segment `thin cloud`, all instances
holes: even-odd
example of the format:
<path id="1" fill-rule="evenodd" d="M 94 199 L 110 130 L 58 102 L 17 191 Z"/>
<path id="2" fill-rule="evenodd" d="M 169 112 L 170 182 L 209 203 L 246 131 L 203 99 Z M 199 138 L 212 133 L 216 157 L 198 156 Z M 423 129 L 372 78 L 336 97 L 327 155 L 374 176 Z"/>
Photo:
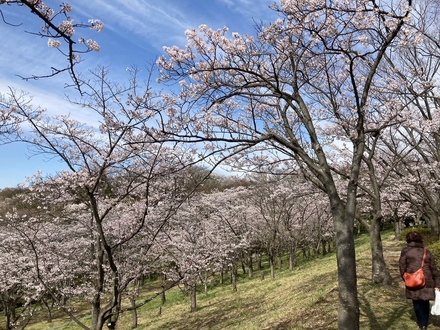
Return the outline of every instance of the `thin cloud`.
<path id="1" fill-rule="evenodd" d="M 187 15 L 172 5 L 166 5 L 161 1 L 162 6 L 152 5 L 147 1 L 141 0 L 121 1 L 119 0 L 110 2 L 98 0 L 99 1 L 80 1 L 76 4 L 84 15 L 99 11 L 99 18 L 104 22 L 105 28 L 102 32 L 104 35 L 106 28 L 124 39 L 136 40 L 140 47 L 150 48 L 152 46 L 159 50 L 162 48 L 164 42 L 171 40 L 178 40 L 183 41 L 183 33 L 189 24 L 186 20 Z"/>
<path id="2" fill-rule="evenodd" d="M 112 80 L 123 84 L 128 80 L 125 68 L 133 65 L 143 67 L 154 61 L 156 57 L 163 54 L 163 46 L 186 46 L 185 29 L 197 29 L 200 25 L 205 24 L 214 29 L 229 26 L 231 32 L 238 32 L 242 34 L 254 34 L 254 21 L 268 21 L 276 15 L 267 8 L 274 1 L 270 0 L 114 0 L 74 0 L 72 4 L 75 23 L 87 23 L 88 19 L 101 19 L 104 24 L 104 30 L 98 33 L 89 29 L 78 29 L 74 38 L 89 38 L 97 41 L 101 48 L 99 53 L 93 52 L 82 55 L 83 61 L 77 67 L 78 73 L 86 74 L 90 70 L 95 70 L 99 66 L 109 67 Z M 72 105 L 65 100 L 65 93 L 74 93 L 73 89 L 65 88 L 65 84 L 70 81 L 67 73 L 47 79 L 25 81 L 17 76 L 45 75 L 51 72 L 51 67 L 63 68 L 67 60 L 56 49 L 47 47 L 47 40 L 34 35 L 27 34 L 23 31 L 38 31 L 42 25 L 38 18 L 23 7 L 5 5 L 1 5 L 1 9 L 8 22 L 23 25 L 14 27 L 1 23 L 2 35 L 0 46 L 0 93 L 7 93 L 9 86 L 20 92 L 24 91 L 33 97 L 32 105 L 47 109 L 49 115 L 64 114 L 70 113 L 76 120 L 89 123 L 93 122 L 93 113 Z M 8 164 L 0 164 L 0 171 L 11 180 L 7 182 L 0 182 L 0 188 L 13 185 L 24 180 L 24 176 L 35 172 L 40 168 L 51 173 L 58 168 L 36 161 L 36 157 L 31 161 L 26 161 L 26 168 L 18 173 L 13 171 L 13 160 L 21 158 L 13 156 Z M 17 154 L 25 155 L 27 150 L 18 144 L 14 149 Z"/>

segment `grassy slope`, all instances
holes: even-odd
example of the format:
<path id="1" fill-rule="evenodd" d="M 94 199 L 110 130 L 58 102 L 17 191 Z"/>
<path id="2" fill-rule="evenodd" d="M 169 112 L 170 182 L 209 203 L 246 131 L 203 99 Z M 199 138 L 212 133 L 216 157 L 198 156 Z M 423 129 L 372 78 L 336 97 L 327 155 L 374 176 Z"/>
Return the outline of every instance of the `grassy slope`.
<path id="1" fill-rule="evenodd" d="M 198 294 L 198 310 L 193 313 L 189 312 L 190 301 L 177 288 L 167 292 L 167 302 L 162 307 L 159 299 L 154 300 L 138 311 L 138 329 L 186 330 L 205 329 L 275 330 L 290 329 L 337 329 L 337 287 L 336 260 L 333 253 L 323 257 L 303 263 L 291 272 L 287 270 L 277 271 L 275 280 L 270 279 L 267 268 L 265 279 L 261 280 L 260 275 L 257 271 L 252 279 L 245 277 L 240 279 L 237 292 L 233 292 L 230 284 L 210 288 L 207 296 L 201 288 Z M 399 252 L 404 244 L 393 239 L 393 233 L 389 232 L 383 234 L 385 256 L 394 280 L 393 287 L 376 287 L 370 284 L 371 272 L 371 262 L 369 240 L 367 234 L 357 238 L 358 287 L 361 316 L 361 329 L 372 329 L 376 330 L 387 329 L 403 330 L 416 328 L 411 303 L 404 298 L 404 288 L 397 271 L 397 267 Z M 65 319 L 50 324 L 43 322 L 28 326 L 27 329 L 37 330 L 46 329 L 80 329 Z M 118 330 L 131 329 L 131 314 L 123 314 Z M 432 317 L 433 326 L 429 329 L 440 329 L 440 317 Z M 0 317 L 0 330 L 2 322 Z"/>

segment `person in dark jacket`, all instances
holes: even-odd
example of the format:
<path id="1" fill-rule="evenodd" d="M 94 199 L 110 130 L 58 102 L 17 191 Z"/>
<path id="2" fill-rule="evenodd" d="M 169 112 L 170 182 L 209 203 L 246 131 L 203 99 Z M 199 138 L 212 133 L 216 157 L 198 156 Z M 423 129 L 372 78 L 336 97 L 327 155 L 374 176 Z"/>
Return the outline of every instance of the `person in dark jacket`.
<path id="1" fill-rule="evenodd" d="M 425 263 L 423 269 L 426 279 L 426 283 L 424 287 L 419 289 L 414 289 L 406 288 L 406 298 L 412 299 L 415 313 L 417 319 L 417 323 L 420 329 L 427 329 L 430 312 L 430 300 L 435 300 L 435 290 L 439 290 L 440 286 L 440 278 L 435 259 L 429 250 L 426 251 Z M 403 274 L 406 272 L 412 273 L 416 271 L 421 267 L 424 251 L 423 239 L 420 233 L 416 232 L 409 232 L 406 237 L 407 247 L 402 249 L 399 261 L 400 273 L 403 280 Z"/>

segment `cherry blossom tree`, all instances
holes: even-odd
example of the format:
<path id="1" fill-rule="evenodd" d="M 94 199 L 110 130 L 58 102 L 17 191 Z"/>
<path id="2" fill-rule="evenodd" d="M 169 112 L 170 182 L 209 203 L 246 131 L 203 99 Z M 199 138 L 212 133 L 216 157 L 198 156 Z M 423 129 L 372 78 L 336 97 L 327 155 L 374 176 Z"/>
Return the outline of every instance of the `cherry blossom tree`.
<path id="1" fill-rule="evenodd" d="M 29 248 L 32 252 L 33 271 L 40 287 L 79 325 L 85 329 L 90 328 L 74 315 L 64 297 L 85 299 L 91 304 L 92 323 L 90 329 L 102 329 L 107 322 L 116 323 L 121 312 L 125 310 L 134 310 L 133 306 L 123 307 L 121 299 L 131 285 L 151 272 L 159 258 L 155 244 L 156 239 L 180 204 L 190 193 L 183 183 L 189 178 L 181 172 L 191 164 L 194 151 L 159 142 L 159 138 L 153 135 L 150 127 L 155 125 L 154 115 L 163 108 L 162 101 L 153 94 L 148 86 L 138 86 L 137 70 L 129 71 L 129 86 L 110 83 L 106 69 L 95 73 L 94 80 L 83 82 L 88 91 L 80 100 L 70 100 L 89 114 L 89 121 L 85 123 L 65 115 L 50 117 L 43 114 L 35 117 L 12 91 L 11 95 L 20 115 L 26 119 L 31 128 L 22 132 L 19 137 L 33 146 L 35 152 L 60 159 L 67 169 L 53 176 L 45 177 L 37 175 L 29 181 L 29 203 L 40 206 L 43 211 L 42 219 L 34 217 L 19 222 L 27 226 L 32 223 L 31 232 L 25 231 Z M 10 215 L 22 219 L 25 215 Z M 16 231 L 25 232 L 20 226 Z"/>
<path id="2" fill-rule="evenodd" d="M 438 19 L 439 15 L 438 2 L 426 1 L 420 1 L 414 7 L 413 13 L 414 19 L 410 30 L 406 33 L 407 42 L 399 47 L 396 52 L 390 53 L 387 59 L 388 64 L 396 71 L 401 82 L 396 94 L 402 104 L 406 105 L 405 111 L 401 111 L 400 118 L 401 124 L 389 133 L 394 137 L 394 143 L 388 143 L 390 149 L 397 155 L 402 154 L 402 150 L 405 150 L 406 156 L 401 165 L 396 168 L 397 175 L 406 177 L 405 184 L 399 185 L 399 191 L 402 198 L 411 203 L 418 213 L 422 214 L 433 232 L 439 233 L 440 219 L 440 203 L 438 191 L 438 185 L 439 179 L 438 164 L 440 160 L 439 143 L 438 109 L 440 105 L 438 95 L 440 87 L 438 81 L 439 77 L 440 57 L 438 35 L 439 24 Z"/>
<path id="3" fill-rule="evenodd" d="M 412 2 L 380 3 L 372 1 L 339 2 L 329 3 L 318 1 L 284 1 L 272 7 L 279 15 L 279 19 L 272 23 L 258 28 L 256 37 L 241 35 L 235 32 L 229 37 L 227 28 L 215 30 L 203 25 L 197 30 L 187 30 L 188 45 L 184 48 L 165 47 L 166 55 L 157 60 L 162 69 L 161 82 L 180 82 L 181 91 L 176 98 L 176 106 L 168 110 L 169 122 L 163 129 L 174 134 L 176 140 L 205 142 L 205 149 L 221 151 L 221 156 L 228 155 L 226 161 L 233 166 L 250 168 L 293 160 L 318 187 L 327 193 L 332 211 L 336 240 L 339 288 L 339 329 L 359 329 L 359 317 L 353 228 L 356 211 L 357 187 L 366 136 L 369 132 L 365 124 L 372 117 L 379 118 L 375 105 L 375 95 L 371 91 L 374 86 L 382 84 L 381 77 L 376 74 L 388 48 L 398 41 L 399 32 L 409 19 Z M 335 182 L 335 176 L 329 163 L 326 146 L 339 137 L 348 139 L 352 146 L 352 158 L 349 165 L 349 177 L 342 192 Z"/>
<path id="4" fill-rule="evenodd" d="M 291 230 L 289 232 L 291 237 L 293 233 L 293 240 L 296 245 L 298 241 L 302 246 L 302 248 L 312 248 L 316 256 L 322 252 L 324 255 L 330 249 L 335 237 L 334 234 L 333 223 L 327 199 L 324 199 L 323 193 L 314 191 L 308 187 L 310 189 L 305 195 L 296 195 L 296 208 L 295 215 Z M 300 230 L 300 235 L 291 232 Z"/>
<path id="5" fill-rule="evenodd" d="M 2 7 L 17 7 L 13 10 L 22 10 L 27 9 L 30 11 L 28 15 L 34 15 L 42 24 L 40 31 L 28 31 L 28 33 L 47 39 L 48 46 L 57 49 L 68 61 L 67 67 L 59 68 L 51 67 L 52 72 L 42 76 L 38 76 L 22 77 L 27 80 L 50 77 L 67 71 L 76 87 L 80 90 L 80 80 L 75 71 L 75 65 L 82 61 L 80 55 L 92 51 L 99 51 L 100 47 L 96 41 L 82 36 L 77 39 L 73 38 L 77 29 L 89 28 L 98 32 L 102 30 L 104 26 L 101 20 L 95 19 L 90 19 L 86 22 L 76 23 L 72 16 L 72 5 L 62 2 L 58 7 L 48 6 L 43 0 L 0 0 L 0 14 L 5 24 L 16 26 L 20 26 L 23 22 L 12 22 L 8 20 L 7 14 Z"/>
<path id="6" fill-rule="evenodd" d="M 267 252 L 270 261 L 271 277 L 275 277 L 275 258 L 284 255 L 286 251 L 290 253 L 291 261 L 297 250 L 293 247 L 301 245 L 305 249 L 317 249 L 322 242 L 333 240 L 333 229 L 327 200 L 322 198 L 323 194 L 309 184 L 305 184 L 299 190 L 299 184 L 289 179 L 268 181 L 265 175 L 265 179 L 253 177 L 251 185 L 218 191 L 214 191 L 195 195 L 182 205 L 168 224 L 169 228 L 161 244 L 164 248 L 162 260 L 167 259 L 164 269 L 167 278 L 181 281 L 189 293 L 191 301 L 191 312 L 197 309 L 197 287 L 199 283 L 204 284 L 206 293 L 210 274 L 222 272 L 226 269 L 230 270 L 233 290 L 237 291 L 237 273 L 239 264 L 247 261 L 250 272 L 252 259 L 245 260 L 252 253 L 259 250 Z M 324 203 L 316 203 L 319 195 Z M 278 179 L 285 176 L 279 175 Z"/>
<path id="7" fill-rule="evenodd" d="M 291 196 L 284 194 L 281 188 L 269 184 L 260 180 L 258 189 L 255 189 L 250 197 L 253 203 L 258 207 L 260 222 L 261 241 L 264 242 L 264 247 L 268 254 L 271 276 L 273 280 L 275 277 L 275 262 L 277 257 L 281 256 L 285 246 L 285 242 L 281 234 L 283 223 L 285 223 L 286 219 L 292 217 L 291 212 L 294 201 L 290 198 Z"/>
<path id="8" fill-rule="evenodd" d="M 0 260 L 0 300 L 2 309 L 5 316 L 5 329 L 24 328 L 32 316 L 31 297 L 40 298 L 36 293 L 35 287 L 31 286 L 35 284 L 30 269 L 30 264 L 29 251 L 24 244 L 16 244 L 22 242 L 22 237 L 15 235 L 15 231 L 6 229 L 6 221 L 2 219 L 1 223 L 2 229 L 0 233 L 2 244 L 0 248 L 1 255 Z M 17 314 L 16 309 L 20 304 L 23 305 L 22 311 Z"/>
<path id="9" fill-rule="evenodd" d="M 326 196 L 309 182 L 305 181 L 302 176 L 288 176 L 279 174 L 274 176 L 257 176 L 252 178 L 255 180 L 249 195 L 250 202 L 257 208 L 258 216 L 254 215 L 253 219 L 261 218 L 258 224 L 253 224 L 259 228 L 254 230 L 259 233 L 259 240 L 268 252 L 272 278 L 274 278 L 275 267 L 274 263 L 277 256 L 281 257 L 287 252 L 289 256 L 289 269 L 292 270 L 296 260 L 296 255 L 299 248 L 305 252 L 312 249 L 317 256 L 321 247 L 325 250 L 324 246 L 334 238 L 333 225 L 329 211 L 328 200 L 324 198 Z"/>
<path id="10" fill-rule="evenodd" d="M 418 211 L 416 207 L 406 200 L 404 196 L 401 194 L 402 190 L 406 190 L 407 186 L 406 179 L 403 175 L 406 171 L 402 170 L 405 158 L 402 158 L 396 154 L 396 161 L 382 159 L 388 168 L 388 164 L 395 164 L 392 167 L 392 171 L 387 179 L 387 182 L 382 186 L 381 201 L 384 219 L 384 222 L 389 222 L 393 223 L 396 237 L 400 237 L 399 236 L 403 227 L 409 225 L 404 221 L 407 219 L 413 219 L 417 218 Z M 381 166 L 379 162 L 377 166 Z"/>
<path id="11" fill-rule="evenodd" d="M 267 253 L 269 260 L 271 278 L 275 279 L 275 264 L 276 258 L 281 257 L 286 249 L 289 250 L 288 245 L 296 243 L 288 240 L 285 234 L 286 229 L 289 232 L 288 224 L 293 220 L 297 201 L 290 186 L 286 185 L 282 178 L 272 178 L 266 175 L 262 175 L 254 178 L 255 182 L 249 194 L 249 198 L 251 202 L 257 209 L 253 223 L 255 227 L 255 231 L 259 233 L 258 237 L 262 247 Z"/>
<path id="12" fill-rule="evenodd" d="M 202 220 L 206 214 L 199 209 L 192 211 L 191 205 L 186 205 L 178 211 L 177 219 L 170 223 L 171 228 L 165 255 L 169 256 L 170 264 L 176 265 L 173 267 L 168 266 L 166 272 L 167 278 L 178 279 L 184 284 L 187 291 L 190 294 L 191 302 L 190 312 L 194 312 L 197 307 L 197 285 L 200 278 L 207 284 L 207 277 L 204 275 L 216 270 L 217 263 L 215 250 L 220 251 L 213 243 L 212 233 L 205 228 L 206 222 Z M 188 210 L 186 206 L 191 206 Z"/>
<path id="13" fill-rule="evenodd" d="M 386 111 L 385 106 L 382 113 L 393 114 L 387 118 L 383 115 L 380 119 L 380 124 L 375 120 L 370 120 L 366 125 L 367 130 L 371 130 L 371 134 L 366 135 L 365 144 L 365 150 L 362 157 L 363 161 L 361 165 L 361 174 L 358 180 L 359 194 L 356 219 L 370 234 L 370 241 L 372 261 L 372 280 L 374 284 L 381 285 L 390 285 L 392 280 L 384 257 L 381 235 L 381 231 L 384 219 L 384 215 L 382 206 L 383 192 L 390 184 L 389 179 L 394 167 L 399 163 L 400 159 L 394 159 L 390 157 L 386 145 L 382 143 L 382 136 L 388 132 L 390 127 L 399 125 L 396 112 Z M 339 174 L 341 179 L 336 181 L 343 185 L 345 181 L 349 179 L 350 160 L 353 156 L 347 140 L 345 143 L 339 143 L 332 146 L 334 155 L 332 157 L 332 166 L 335 172 Z"/>
<path id="14" fill-rule="evenodd" d="M 239 187 L 217 192 L 204 193 L 195 195 L 180 207 L 175 216 L 169 223 L 170 228 L 168 233 L 169 241 L 165 244 L 166 248 L 164 254 L 169 260 L 168 264 L 175 266 L 167 268 L 167 277 L 180 280 L 187 288 L 190 293 L 191 301 L 191 311 L 196 311 L 196 288 L 199 281 L 205 285 L 205 292 L 207 292 L 207 286 L 210 274 L 222 272 L 225 267 L 231 270 L 232 284 L 234 292 L 237 288 L 236 277 L 237 264 L 249 247 L 248 233 L 244 219 L 248 205 L 245 200 L 248 195 L 246 188 Z"/>
<path id="15" fill-rule="evenodd" d="M 13 142 L 15 135 L 21 131 L 21 125 L 23 122 L 23 118 L 18 115 L 17 112 L 18 109 L 12 104 L 14 103 L 9 94 L 4 94 L 0 93 L 0 144 Z M 23 106 L 29 102 L 29 100 L 26 95 L 22 92 L 19 96 L 14 90 L 15 97 L 20 100 L 20 102 Z M 37 109 L 33 111 L 33 116 L 37 116 L 41 110 Z"/>
<path id="16" fill-rule="evenodd" d="M 3 95 L 0 95 L 0 112 L 1 116 L 0 121 L 0 138 L 3 143 L 4 136 L 11 134 L 18 129 L 18 125 L 19 121 L 10 107 L 8 107 L 7 101 Z"/>
<path id="17" fill-rule="evenodd" d="M 252 259 L 253 247 L 255 247 L 256 229 L 256 223 L 260 221 L 261 217 L 255 204 L 251 203 L 252 187 L 247 184 L 245 186 L 241 186 L 224 190 L 211 195 L 207 201 L 212 200 L 209 204 L 215 207 L 214 219 L 216 236 L 219 243 L 223 248 L 224 253 L 221 258 L 222 272 L 229 269 L 231 274 L 231 279 L 233 290 L 237 291 L 237 276 L 240 263 L 244 274 L 246 271 L 246 263 L 248 267 L 249 276 L 252 276 Z"/>
<path id="18" fill-rule="evenodd" d="M 379 134 L 374 134 L 367 139 L 364 157 L 365 169 L 364 173 L 366 174 L 363 180 L 360 180 L 360 189 L 364 192 L 367 197 L 367 205 L 363 209 L 360 205 L 359 210 L 360 215 L 359 219 L 367 230 L 369 230 L 372 261 L 372 280 L 374 284 L 389 285 L 393 282 L 384 257 L 382 241 L 380 232 L 383 224 L 384 216 L 382 204 L 384 189 L 389 183 L 388 179 L 393 168 L 396 163 L 391 161 L 378 163 L 375 159 L 383 160 L 383 154 L 378 146 Z M 367 219 L 361 213 L 368 214 Z"/>

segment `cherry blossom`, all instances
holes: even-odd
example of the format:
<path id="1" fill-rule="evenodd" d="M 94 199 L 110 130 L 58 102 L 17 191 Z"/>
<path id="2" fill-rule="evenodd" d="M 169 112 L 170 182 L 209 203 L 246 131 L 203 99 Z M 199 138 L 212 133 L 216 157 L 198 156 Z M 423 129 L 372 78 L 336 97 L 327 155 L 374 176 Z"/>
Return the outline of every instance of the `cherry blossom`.
<path id="1" fill-rule="evenodd" d="M 258 25 L 256 37 L 242 36 L 237 33 L 230 34 L 228 28 L 212 29 L 202 24 L 197 31 L 186 31 L 187 47 L 164 47 L 165 54 L 156 61 L 161 68 L 160 81 L 180 82 L 181 87 L 174 110 L 167 113 L 177 113 L 163 129 L 180 137 L 180 141 L 206 143 L 209 150 L 219 150 L 218 158 L 234 168 L 271 171 L 274 164 L 283 164 L 292 171 L 299 170 L 329 196 L 337 244 L 339 278 L 339 329 L 359 329 L 359 306 L 356 294 L 356 268 L 353 233 L 356 210 L 358 182 L 367 134 L 371 131 L 369 118 L 380 119 L 379 90 L 388 83 L 378 72 L 389 48 L 400 42 L 400 31 L 409 21 L 411 2 L 406 1 L 390 4 L 362 1 L 358 2 L 340 1 L 329 4 L 319 1 L 293 1 L 287 0 L 271 6 L 280 16 L 273 23 Z M 352 152 L 348 170 L 349 178 L 341 188 L 336 186 L 336 175 L 329 163 L 328 145 L 334 141 L 337 134 L 351 144 Z M 372 121 L 371 126 L 383 124 Z"/>
<path id="2" fill-rule="evenodd" d="M 74 69 L 75 65 L 81 61 L 80 55 L 92 51 L 100 51 L 97 41 L 88 38 L 86 42 L 79 42 L 79 44 L 85 44 L 85 48 L 79 48 L 77 43 L 73 38 L 77 30 L 81 29 L 84 34 L 84 28 L 88 28 L 97 32 L 103 31 L 104 25 L 100 19 L 89 19 L 87 23 L 80 22 L 76 23 L 71 15 L 73 10 L 71 5 L 67 3 L 61 3 L 58 10 L 51 7 L 41 0 L 10 0 L 6 1 L 0 1 L 0 5 L 13 6 L 17 7 L 17 11 L 24 7 L 30 9 L 30 13 L 36 16 L 43 24 L 40 31 L 29 32 L 48 39 L 48 47 L 55 48 L 68 59 L 68 65 L 64 68 L 52 68 L 52 72 L 44 76 L 40 76 L 22 77 L 25 79 L 35 79 L 47 77 L 51 77 L 66 71 L 70 74 L 72 80 L 75 86 L 80 90 L 80 84 Z M 0 6 L 0 11 L 6 24 L 12 24 L 8 22 L 8 19 L 2 11 Z M 86 40 L 86 37 L 80 37 L 79 40 Z"/>
<path id="3" fill-rule="evenodd" d="M 107 70 L 95 72 L 95 80 L 84 82 L 89 91 L 82 99 L 70 101 L 83 109 L 88 109 L 95 120 L 88 122 L 81 122 L 68 115 L 49 117 L 44 113 L 34 116 L 33 106 L 22 103 L 12 90 L 12 97 L 18 115 L 27 120 L 31 128 L 18 133 L 19 139 L 31 144 L 36 152 L 58 158 L 65 163 L 66 169 L 46 178 L 39 173 L 29 179 L 26 200 L 27 206 L 39 205 L 39 212 L 11 212 L 8 221 L 13 224 L 16 235 L 22 235 L 32 264 L 31 272 L 35 281 L 35 290 L 50 296 L 55 305 L 82 327 L 86 327 L 71 309 L 70 303 L 75 297 L 90 303 L 92 329 L 102 329 L 109 319 L 116 323 L 122 310 L 123 293 L 128 290 L 133 301 L 132 285 L 157 269 L 158 249 L 155 245 L 160 234 L 175 211 L 192 191 L 179 184 L 189 177 L 184 169 L 193 163 L 191 149 L 181 148 L 161 142 L 154 134 L 154 117 L 165 105 L 152 93 L 149 87 L 140 88 L 137 82 L 139 71 L 129 70 L 129 84 L 125 87 L 109 81 Z M 138 302 L 134 307 L 140 306 L 144 302 Z"/>

